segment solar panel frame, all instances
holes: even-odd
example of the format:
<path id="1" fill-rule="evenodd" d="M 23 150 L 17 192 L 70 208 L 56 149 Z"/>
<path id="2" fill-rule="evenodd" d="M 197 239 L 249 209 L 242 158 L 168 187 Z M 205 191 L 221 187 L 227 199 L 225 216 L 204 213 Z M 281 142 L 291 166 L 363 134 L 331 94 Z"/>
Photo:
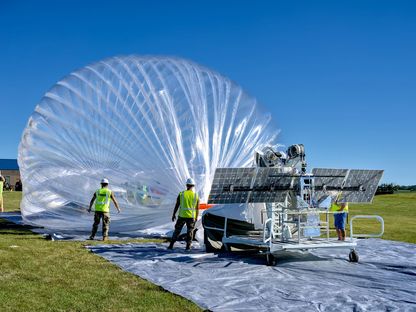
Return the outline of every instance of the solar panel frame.
<path id="1" fill-rule="evenodd" d="M 316 201 L 320 202 L 328 196 L 334 196 L 335 193 L 342 191 L 341 197 L 339 198 L 338 202 L 345 203 L 345 202 L 354 203 L 371 203 L 377 188 L 378 184 L 383 174 L 384 170 L 347 169 L 313 168 L 312 172 L 314 179 L 314 185 L 315 189 L 314 196 Z"/>
<path id="2" fill-rule="evenodd" d="M 341 202 L 362 203 L 371 203 L 377 189 L 379 182 L 382 177 L 384 170 L 374 170 L 352 169 L 349 173 L 345 182 L 344 189 L 341 198 Z"/>
<path id="3" fill-rule="evenodd" d="M 217 204 L 243 203 L 247 202 L 247 200 L 249 193 L 248 191 L 236 191 L 242 189 L 250 189 L 255 172 L 255 168 L 217 168 L 215 172 L 210 193 L 208 199 L 208 203 Z M 226 191 L 227 187 L 230 191 Z M 236 192 L 233 191 L 235 187 Z"/>
<path id="4" fill-rule="evenodd" d="M 286 173 L 282 173 L 280 168 L 275 168 L 272 167 L 268 168 L 258 168 L 256 177 L 250 199 L 250 202 L 257 203 L 264 203 L 281 202 L 285 200 L 288 191 L 294 190 L 299 187 L 299 175 L 288 174 Z"/>
<path id="5" fill-rule="evenodd" d="M 288 191 L 295 189 L 299 184 L 299 176 L 295 176 L 283 173 L 281 173 L 281 169 L 277 168 L 262 168 L 217 168 L 214 177 L 211 190 L 208 199 L 208 203 L 213 204 L 248 203 L 257 203 L 280 202 L 284 201 Z"/>
<path id="6" fill-rule="evenodd" d="M 343 169 L 321 168 L 313 168 L 312 171 L 312 175 L 314 178 L 314 195 L 316 202 L 320 202 L 330 195 L 330 191 L 338 191 L 342 186 L 346 176 L 348 172 L 348 169 Z"/>

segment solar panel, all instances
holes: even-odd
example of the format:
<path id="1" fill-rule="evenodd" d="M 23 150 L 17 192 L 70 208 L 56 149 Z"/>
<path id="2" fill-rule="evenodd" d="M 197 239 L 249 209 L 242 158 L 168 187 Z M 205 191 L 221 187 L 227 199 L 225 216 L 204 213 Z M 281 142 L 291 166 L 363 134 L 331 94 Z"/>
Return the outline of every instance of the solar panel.
<path id="1" fill-rule="evenodd" d="M 334 196 L 337 192 L 342 191 L 339 202 L 362 203 L 367 203 L 372 201 L 378 185 L 383 173 L 383 170 L 379 170 L 335 169 L 330 169 L 316 168 L 311 171 L 314 177 L 315 198 L 319 203 L 328 196 Z"/>
<path id="2" fill-rule="evenodd" d="M 253 190 L 250 197 L 250 202 L 257 203 L 261 203 L 280 202 L 284 201 L 288 191 L 293 190 L 297 188 L 299 184 L 299 176 L 295 176 L 290 174 L 281 173 L 281 169 L 277 168 L 258 168 L 256 178 L 253 186 Z"/>
<path id="3" fill-rule="evenodd" d="M 208 203 L 217 204 L 246 203 L 257 203 L 280 202 L 284 200 L 288 190 L 294 190 L 299 184 L 299 176 L 295 176 L 282 173 L 280 169 L 276 168 L 217 168 L 214 177 L 210 194 L 208 199 Z"/>
<path id="4" fill-rule="evenodd" d="M 332 194 L 335 193 L 330 191 L 337 191 L 341 188 L 346 176 L 348 169 L 337 169 L 317 168 L 312 169 L 312 174 L 314 177 L 314 188 L 315 192 L 314 194 L 316 201 L 320 202 L 330 195 L 334 195 Z"/>
<path id="5" fill-rule="evenodd" d="M 358 170 L 352 169 L 349 173 L 345 182 L 344 189 L 341 198 L 341 202 L 362 203 L 371 202 L 377 189 L 378 184 L 383 174 L 383 170 Z"/>
<path id="6" fill-rule="evenodd" d="M 219 204 L 242 203 L 246 203 L 249 194 L 248 191 L 250 189 L 253 178 L 255 175 L 255 168 L 217 168 L 214 177 L 208 201 L 208 203 Z"/>

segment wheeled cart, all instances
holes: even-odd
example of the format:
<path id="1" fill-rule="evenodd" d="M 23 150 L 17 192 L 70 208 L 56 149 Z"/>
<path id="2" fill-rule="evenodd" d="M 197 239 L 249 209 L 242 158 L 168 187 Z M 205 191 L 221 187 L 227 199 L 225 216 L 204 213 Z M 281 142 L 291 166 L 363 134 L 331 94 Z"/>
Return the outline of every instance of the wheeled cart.
<path id="1" fill-rule="evenodd" d="M 384 221 L 380 216 L 372 215 L 357 215 L 350 218 L 349 227 L 349 236 L 344 240 L 339 240 L 330 236 L 329 215 L 332 213 L 328 211 L 307 210 L 294 212 L 290 212 L 286 210 L 274 211 L 273 215 L 280 218 L 270 218 L 265 221 L 263 229 L 247 231 L 243 235 L 231 234 L 232 230 L 228 227 L 236 222 L 227 218 L 226 217 L 222 223 L 224 227 L 204 225 L 205 229 L 210 231 L 214 231 L 221 234 L 220 238 L 223 251 L 230 251 L 234 248 L 241 249 L 255 249 L 261 254 L 265 255 L 266 264 L 272 266 L 276 264 L 279 256 L 282 252 L 289 251 L 306 251 L 314 249 L 331 248 L 343 248 L 349 250 L 348 258 L 350 262 L 359 262 L 359 256 L 356 250 L 357 242 L 359 238 L 380 237 L 384 234 Z M 379 233 L 367 234 L 354 232 L 354 221 L 358 219 L 366 220 L 370 219 L 377 220 L 380 225 L 380 229 Z M 308 218 L 311 214 L 315 217 L 319 215 L 319 223 L 316 225 L 309 225 Z M 294 224 L 291 228 L 287 223 Z M 276 219 L 281 220 L 285 219 L 286 221 L 276 221 Z M 275 224 L 272 228 L 271 224 Z"/>

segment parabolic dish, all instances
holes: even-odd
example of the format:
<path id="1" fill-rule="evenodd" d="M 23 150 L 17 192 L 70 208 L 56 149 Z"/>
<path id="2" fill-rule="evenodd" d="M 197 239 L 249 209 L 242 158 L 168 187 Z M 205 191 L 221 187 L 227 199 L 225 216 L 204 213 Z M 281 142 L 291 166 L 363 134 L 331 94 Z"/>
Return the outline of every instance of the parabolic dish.
<path id="1" fill-rule="evenodd" d="M 75 71 L 54 85 L 43 97 L 30 118 L 21 139 L 18 158 L 24 190 L 21 209 L 24 220 L 29 223 L 54 229 L 69 230 L 90 230 L 93 217 L 86 212 L 91 196 L 99 186 L 99 181 L 104 177 L 108 178 L 122 209 L 122 214 L 112 213 L 111 231 L 122 232 L 148 228 L 169 222 L 177 194 L 183 189 L 186 178 L 193 177 L 202 200 L 206 202 L 216 167 L 246 167 L 252 165 L 253 151 L 265 145 L 273 144 L 278 132 L 271 123 L 270 116 L 259 111 L 255 99 L 247 95 L 239 86 L 217 73 L 187 60 L 167 57 L 144 57 L 132 55 L 106 59 Z"/>

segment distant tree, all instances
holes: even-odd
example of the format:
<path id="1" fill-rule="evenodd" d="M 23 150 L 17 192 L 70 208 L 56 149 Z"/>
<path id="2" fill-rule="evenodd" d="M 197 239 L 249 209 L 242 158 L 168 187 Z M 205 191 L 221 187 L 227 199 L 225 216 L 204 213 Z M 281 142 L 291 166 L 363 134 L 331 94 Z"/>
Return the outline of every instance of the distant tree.
<path id="1" fill-rule="evenodd" d="M 400 185 L 399 188 L 399 190 L 414 191 L 416 191 L 416 185 Z"/>
<path id="2" fill-rule="evenodd" d="M 376 195 L 385 194 L 392 194 L 400 188 L 399 185 L 397 185 L 393 183 L 384 183 L 380 185 L 379 185 L 376 192 Z"/>

